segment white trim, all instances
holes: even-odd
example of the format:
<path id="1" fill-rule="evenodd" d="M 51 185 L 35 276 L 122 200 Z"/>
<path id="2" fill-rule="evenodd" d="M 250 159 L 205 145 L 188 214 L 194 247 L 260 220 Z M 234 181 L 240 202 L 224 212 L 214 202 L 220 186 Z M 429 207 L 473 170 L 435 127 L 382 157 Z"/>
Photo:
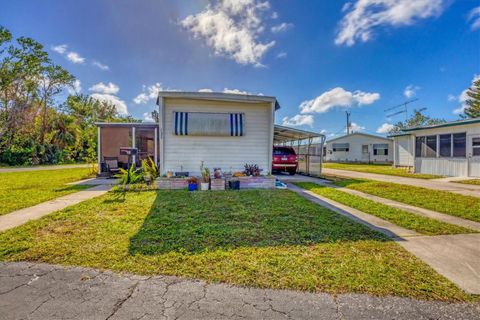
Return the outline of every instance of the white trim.
<path id="1" fill-rule="evenodd" d="M 158 94 L 158 100 L 165 98 L 176 98 L 193 99 L 212 100 L 231 101 L 250 102 L 254 103 L 263 102 L 271 102 L 277 105 L 277 101 L 275 97 L 267 96 L 254 95 L 244 94 L 222 93 L 218 92 L 193 92 L 171 91 L 160 91 Z"/>
<path id="2" fill-rule="evenodd" d="M 269 138 L 268 152 L 267 153 L 268 172 L 271 173 L 272 169 L 273 152 L 274 136 L 274 130 L 275 124 L 274 126 L 275 118 L 275 110 L 276 112 L 275 106 L 275 102 L 271 102 L 271 110 L 269 122 L 270 127 Z"/>
<path id="3" fill-rule="evenodd" d="M 155 166 L 158 166 L 158 128 L 155 128 L 154 131 L 154 160 Z"/>
<path id="4" fill-rule="evenodd" d="M 159 110 L 159 124 L 158 122 L 159 130 L 160 154 L 159 165 L 159 169 L 162 174 L 166 173 L 165 172 L 165 141 L 164 143 L 165 135 L 165 111 L 164 98 L 160 96 L 159 97 L 157 103 Z"/>
<path id="5" fill-rule="evenodd" d="M 99 175 L 101 174 L 101 129 L 99 126 L 97 129 L 97 154 L 98 166 L 97 170 Z"/>
<path id="6" fill-rule="evenodd" d="M 132 148 L 135 148 L 136 146 L 136 132 L 135 127 L 132 127 Z M 132 157 L 132 162 L 134 165 L 135 168 L 136 166 L 136 157 L 134 154 Z"/>

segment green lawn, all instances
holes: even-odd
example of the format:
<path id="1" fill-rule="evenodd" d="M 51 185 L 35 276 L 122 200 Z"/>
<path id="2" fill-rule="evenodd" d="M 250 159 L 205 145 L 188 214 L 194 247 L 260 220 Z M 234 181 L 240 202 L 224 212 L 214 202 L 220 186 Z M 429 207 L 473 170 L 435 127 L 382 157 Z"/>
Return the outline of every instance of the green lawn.
<path id="1" fill-rule="evenodd" d="M 416 178 L 423 179 L 428 179 L 441 178 L 441 176 L 437 176 L 428 174 L 412 173 L 408 172 L 405 168 L 396 168 L 391 165 L 387 164 L 364 164 L 342 163 L 323 163 L 323 167 L 326 168 L 343 170 L 356 171 L 360 172 L 380 174 L 396 176 Z"/>
<path id="2" fill-rule="evenodd" d="M 27 207 L 87 188 L 89 186 L 75 186 L 67 185 L 67 183 L 76 181 L 90 177 L 91 168 L 76 168 L 74 169 L 65 169 L 38 171 L 12 172 L 4 173 L 0 173 L 0 216 L 10 212 Z"/>
<path id="3" fill-rule="evenodd" d="M 476 197 L 462 195 L 449 192 L 392 183 L 369 180 L 349 179 L 339 180 L 334 182 L 336 185 L 345 187 L 381 197 L 423 208 L 471 220 L 480 222 L 480 199 Z"/>
<path id="4" fill-rule="evenodd" d="M 305 199 L 288 190 L 255 190 L 249 191 L 202 192 L 172 191 L 112 192 L 0 234 L 0 261 L 29 261 L 82 266 L 148 275 L 162 274 L 199 278 L 212 282 L 224 282 L 232 284 L 268 288 L 281 288 L 333 293 L 352 292 L 454 301 L 473 300 L 477 298 L 466 294 L 397 244 L 381 234 Z"/>
<path id="5" fill-rule="evenodd" d="M 466 179 L 468 180 L 463 180 L 451 181 L 455 183 L 469 184 L 476 185 L 480 185 L 480 179 Z"/>
<path id="6" fill-rule="evenodd" d="M 300 182 L 295 184 L 302 188 L 306 189 L 320 195 L 361 211 L 391 222 L 397 225 L 417 232 L 426 235 L 439 235 L 452 234 L 473 233 L 476 231 L 466 228 L 450 224 L 395 208 L 367 199 L 338 190 L 334 188 L 323 186 L 309 182 Z"/>

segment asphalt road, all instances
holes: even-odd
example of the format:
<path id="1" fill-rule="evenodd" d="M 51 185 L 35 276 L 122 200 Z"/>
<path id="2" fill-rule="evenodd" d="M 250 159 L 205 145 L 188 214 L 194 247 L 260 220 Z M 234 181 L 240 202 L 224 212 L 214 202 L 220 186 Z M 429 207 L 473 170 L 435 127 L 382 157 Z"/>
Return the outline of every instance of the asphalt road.
<path id="1" fill-rule="evenodd" d="M 208 284 L 204 282 L 171 277 L 144 277 L 129 275 L 122 275 L 82 268 L 68 268 L 43 264 L 17 263 L 0 263 L 0 319 L 326 319 L 480 319 L 480 305 L 420 301 L 411 299 L 394 297 L 374 297 L 366 295 L 351 294 L 331 295 L 282 290 L 269 290 L 237 287 L 220 284 Z"/>

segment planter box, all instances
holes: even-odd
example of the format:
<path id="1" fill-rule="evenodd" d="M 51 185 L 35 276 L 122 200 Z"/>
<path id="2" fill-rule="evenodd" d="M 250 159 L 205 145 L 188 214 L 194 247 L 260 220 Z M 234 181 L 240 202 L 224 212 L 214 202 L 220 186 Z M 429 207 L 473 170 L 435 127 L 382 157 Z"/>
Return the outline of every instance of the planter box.
<path id="1" fill-rule="evenodd" d="M 274 189 L 275 187 L 275 182 L 276 178 L 273 176 L 260 176 L 256 177 L 250 176 L 252 177 L 237 177 L 229 178 L 229 180 L 236 180 L 240 181 L 240 189 Z"/>
<path id="2" fill-rule="evenodd" d="M 210 189 L 215 191 L 216 190 L 225 190 L 225 188 L 226 182 L 224 178 L 213 178 L 215 179 L 211 179 Z"/>
<path id="3" fill-rule="evenodd" d="M 159 178 L 156 180 L 157 188 L 159 189 L 176 190 L 183 189 L 187 189 L 188 187 L 188 178 L 167 178 L 161 177 L 163 178 Z"/>

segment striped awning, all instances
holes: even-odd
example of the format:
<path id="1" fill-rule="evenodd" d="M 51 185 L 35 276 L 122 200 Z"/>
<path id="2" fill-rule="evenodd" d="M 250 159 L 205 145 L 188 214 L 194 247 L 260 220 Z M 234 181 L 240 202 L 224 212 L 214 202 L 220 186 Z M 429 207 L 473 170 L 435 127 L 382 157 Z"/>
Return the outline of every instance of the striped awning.
<path id="1" fill-rule="evenodd" d="M 243 113 L 214 113 L 192 112 L 174 112 L 173 117 L 173 134 L 178 135 L 205 136 L 244 136 L 245 132 L 244 127 L 245 117 Z"/>

